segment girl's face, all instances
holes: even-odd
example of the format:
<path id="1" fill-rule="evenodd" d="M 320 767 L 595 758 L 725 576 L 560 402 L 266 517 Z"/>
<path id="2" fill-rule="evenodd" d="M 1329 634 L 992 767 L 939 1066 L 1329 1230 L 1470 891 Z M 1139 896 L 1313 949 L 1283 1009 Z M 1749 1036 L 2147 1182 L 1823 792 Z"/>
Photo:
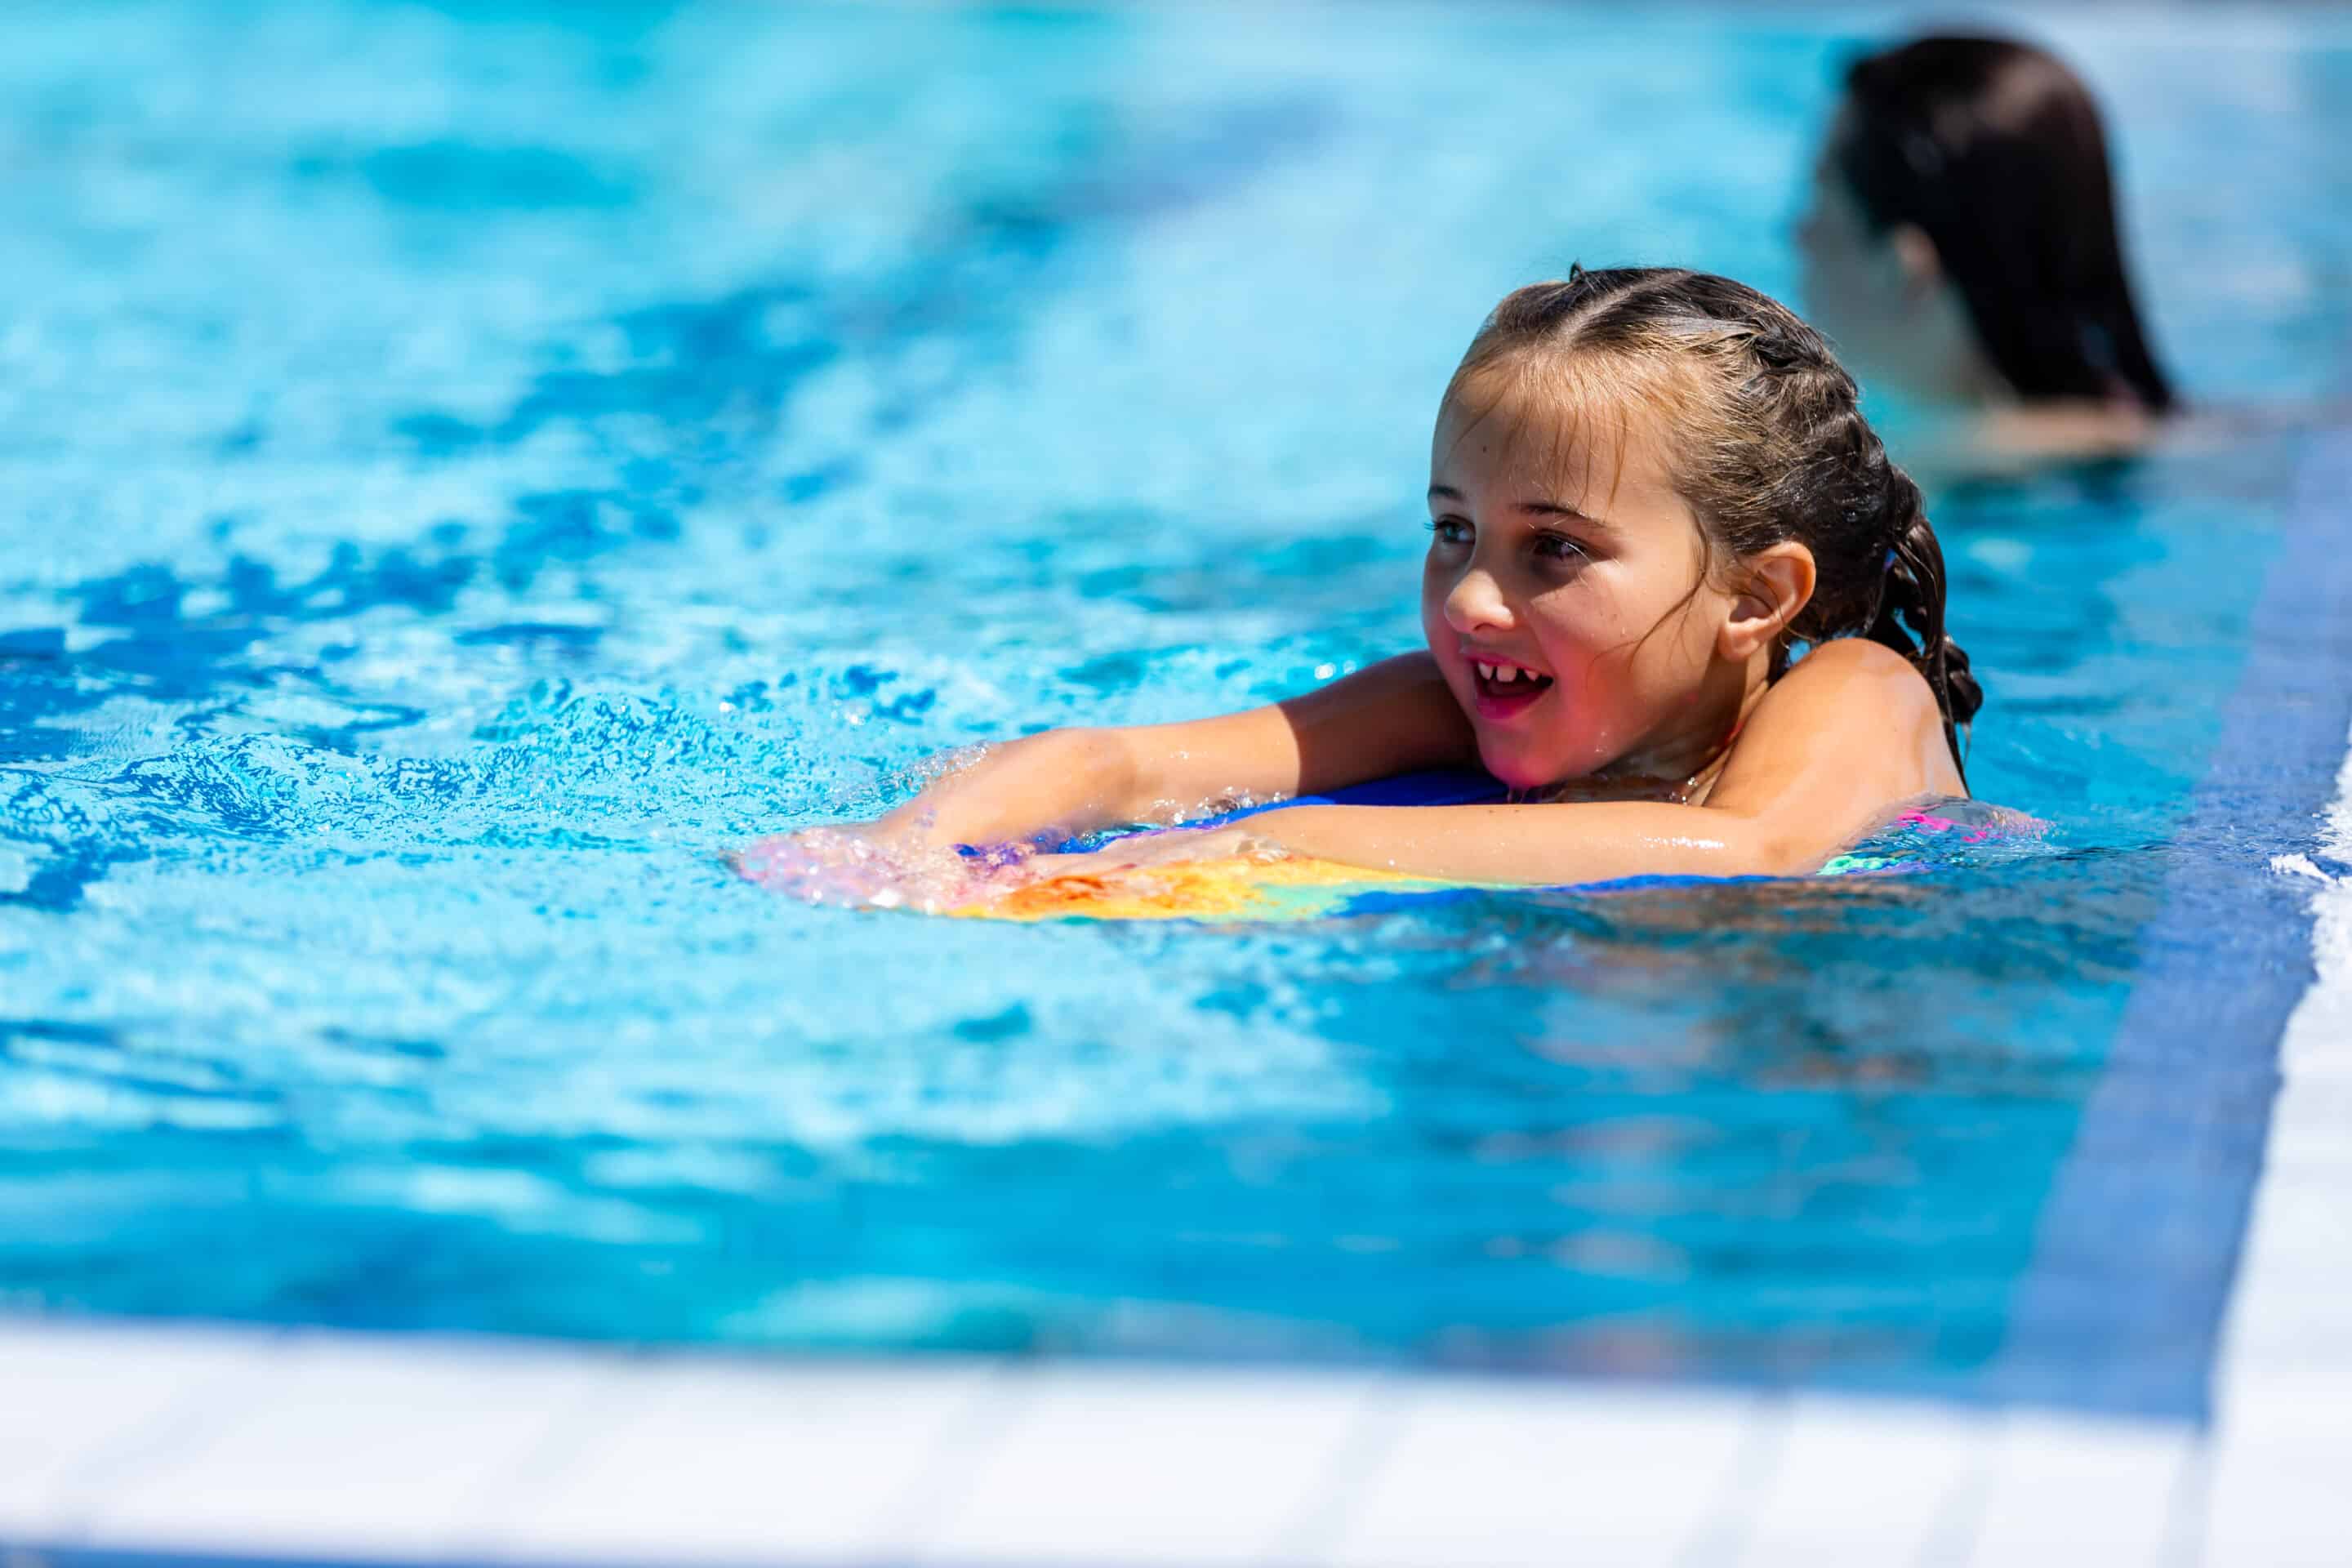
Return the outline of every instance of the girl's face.
<path id="1" fill-rule="evenodd" d="M 1721 740 L 1716 645 L 1734 600 L 1704 579 L 1705 547 L 1694 512 L 1668 483 L 1652 416 L 1641 406 L 1595 408 L 1544 373 L 1544 363 L 1508 356 L 1470 376 L 1440 413 L 1432 455 L 1431 542 L 1423 574 L 1423 616 L 1428 645 L 1475 731 L 1482 763 L 1501 782 L 1523 789 L 1615 771 L 1677 777 Z M 1605 386 L 1612 378 L 1606 368 L 1581 381 Z"/>

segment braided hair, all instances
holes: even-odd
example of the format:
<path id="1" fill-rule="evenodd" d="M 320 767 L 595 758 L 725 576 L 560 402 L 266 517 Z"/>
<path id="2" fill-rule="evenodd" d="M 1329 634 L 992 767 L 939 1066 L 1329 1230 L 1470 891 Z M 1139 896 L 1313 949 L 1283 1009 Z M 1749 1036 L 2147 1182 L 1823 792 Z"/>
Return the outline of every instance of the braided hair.
<path id="1" fill-rule="evenodd" d="M 1739 559 L 1784 542 L 1802 542 L 1815 558 L 1816 588 L 1776 648 L 1773 674 L 1784 671 L 1796 646 L 1858 635 L 1898 651 L 1918 669 L 1934 692 L 1957 765 L 1960 757 L 1959 734 L 1983 702 L 1967 656 L 1947 631 L 1945 561 L 1916 482 L 1893 462 L 1858 407 L 1858 388 L 1820 334 L 1779 302 L 1733 279 L 1675 268 L 1576 268 L 1566 279 L 1532 285 L 1507 296 L 1483 324 L 1447 391 L 1451 402 L 1470 377 L 1507 356 L 1531 350 L 1598 356 L 1630 369 L 1649 369 L 1654 385 L 1671 386 L 1677 428 L 1672 481 L 1697 516 L 1706 545 Z"/>

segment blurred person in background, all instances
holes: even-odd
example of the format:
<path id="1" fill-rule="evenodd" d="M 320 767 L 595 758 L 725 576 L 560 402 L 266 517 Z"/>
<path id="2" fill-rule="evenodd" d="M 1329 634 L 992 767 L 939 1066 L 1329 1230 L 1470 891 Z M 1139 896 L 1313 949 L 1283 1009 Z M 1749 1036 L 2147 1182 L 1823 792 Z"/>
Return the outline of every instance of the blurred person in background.
<path id="1" fill-rule="evenodd" d="M 2176 407 L 2176 395 L 2150 349 L 2124 266 L 2105 135 L 2096 106 L 2083 82 L 2056 58 L 2026 44 L 1991 37 L 1929 37 L 1855 61 L 1815 169 L 1811 204 L 1798 228 L 1807 312 L 1860 373 L 1920 405 L 1937 426 L 1928 444 L 1961 468 L 2119 455 L 2145 446 Z"/>

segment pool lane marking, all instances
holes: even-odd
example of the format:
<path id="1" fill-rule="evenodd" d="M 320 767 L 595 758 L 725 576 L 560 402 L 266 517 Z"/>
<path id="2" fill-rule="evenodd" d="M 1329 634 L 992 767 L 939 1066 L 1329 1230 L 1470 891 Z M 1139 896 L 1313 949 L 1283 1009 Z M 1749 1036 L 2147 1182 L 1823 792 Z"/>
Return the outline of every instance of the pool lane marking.
<path id="1" fill-rule="evenodd" d="M 2219 741 L 2175 840 L 2229 846 L 2221 853 L 2174 860 L 2160 911 L 2141 933 L 2142 967 L 2038 1225 L 2034 1254 L 2010 1313 L 2007 1339 L 1988 1384 L 1994 1397 L 2126 1413 L 2210 1417 L 2214 1355 L 2262 1165 L 2282 1042 L 2291 1014 L 2315 984 L 2309 879 L 2273 870 L 2276 854 L 2326 855 L 2318 817 L 2336 798 L 2352 705 L 2352 428 L 2305 438 L 2275 556 L 2250 621 L 2249 652 Z M 2119 1237 L 2147 1244 L 2157 1268 L 2137 1279 L 2078 1261 L 2116 1254 Z"/>
<path id="2" fill-rule="evenodd" d="M 2204 1510 L 2205 1562 L 2282 1564 L 2337 1561 L 2352 1531 L 2352 1510 L 2341 1480 L 2352 1458 L 2352 1311 L 2346 1305 L 2352 1280 L 2352 734 L 2323 847 L 2331 861 L 2315 900 L 2314 950 L 2318 976 L 2291 1018 L 2280 1049 L 2280 1083 L 2237 1289 L 2231 1303 L 2216 1378 L 2217 1441 Z M 2332 1540 L 2323 1552 L 2281 1533 L 2280 1520 L 2332 1519 Z"/>

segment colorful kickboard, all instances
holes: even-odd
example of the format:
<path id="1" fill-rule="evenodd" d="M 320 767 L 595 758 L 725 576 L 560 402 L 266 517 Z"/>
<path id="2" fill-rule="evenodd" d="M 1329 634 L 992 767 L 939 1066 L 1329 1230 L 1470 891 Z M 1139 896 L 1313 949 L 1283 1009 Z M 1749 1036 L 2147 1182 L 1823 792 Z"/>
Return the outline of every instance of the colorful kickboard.
<path id="1" fill-rule="evenodd" d="M 1299 857 L 1268 860 L 1232 857 L 1151 867 L 1114 876 L 1069 875 L 1025 886 L 997 899 L 950 909 L 953 917 L 1031 922 L 1061 920 L 1185 920 L 1213 923 L 1303 921 L 1359 911 L 1365 900 L 1378 898 L 1460 896 L 1480 890 L 1480 887 L 1412 877 Z M 1187 826 L 1211 828 L 1265 813 L 1305 805 L 1423 805 L 1475 804 L 1505 799 L 1505 787 L 1483 772 L 1439 771 L 1399 775 L 1323 795 L 1310 795 L 1230 811 Z M 1090 849 L 1131 834 L 1099 835 L 1058 847 L 1066 850 Z"/>
<path id="2" fill-rule="evenodd" d="M 1030 884 L 992 900 L 949 910 L 953 917 L 1031 922 L 1061 920 L 1139 921 L 1186 920 L 1211 923 L 1303 921 L 1356 912 L 1368 897 L 1458 895 L 1478 889 L 1297 857 L 1268 861 L 1234 857 L 1156 866 L 1108 877 L 1076 873 Z"/>
<path id="3" fill-rule="evenodd" d="M 1031 922 L 1067 920 L 1183 921 L 1214 923 L 1292 921 L 1373 912 L 1496 891 L 1496 885 L 1448 882 L 1302 858 L 1266 860 L 1234 857 L 1154 866 L 1112 876 L 1074 874 L 1029 884 L 993 900 L 950 909 L 954 917 Z M 1942 809 L 1962 813 L 1957 817 L 1908 810 L 1884 834 L 1827 862 L 1818 874 L 1827 876 L 1900 874 L 1927 868 L 1917 846 L 1920 836 L 1958 835 L 1955 842 L 1979 844 L 2005 826 L 2024 826 L 2030 819 L 1960 801 Z M 1405 775 L 1342 792 L 1235 811 L 1194 826 L 1208 826 L 1297 805 L 1337 804 L 1402 805 L 1471 804 L 1504 798 L 1503 787 L 1483 773 L 1436 773 Z M 1723 879 L 1650 878 L 1583 886 L 1617 889 Z M 1521 893 L 1560 889 L 1514 885 Z M 1064 847 L 1096 847 L 1100 837 Z"/>

